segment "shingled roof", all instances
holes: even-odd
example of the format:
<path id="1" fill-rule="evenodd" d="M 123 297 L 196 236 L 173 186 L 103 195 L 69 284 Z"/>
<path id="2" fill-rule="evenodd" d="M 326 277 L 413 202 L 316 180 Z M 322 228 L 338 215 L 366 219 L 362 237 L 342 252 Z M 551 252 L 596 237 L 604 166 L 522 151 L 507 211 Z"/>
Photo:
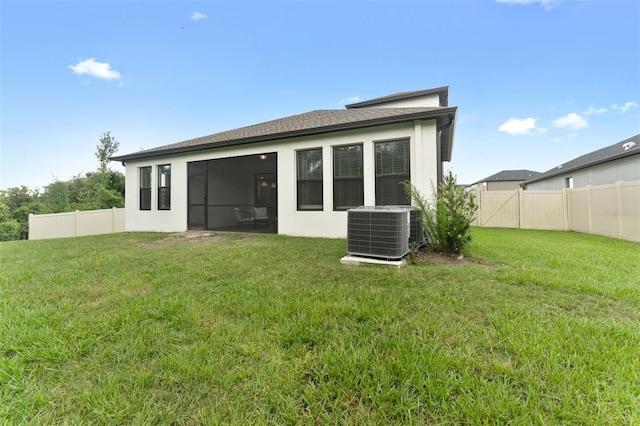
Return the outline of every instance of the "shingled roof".
<path id="1" fill-rule="evenodd" d="M 564 163 L 549 170 L 525 182 L 526 184 L 538 181 L 561 174 L 608 162 L 633 155 L 640 154 L 640 133 L 629 138 L 606 147 L 581 156 Z"/>
<path id="2" fill-rule="evenodd" d="M 482 182 L 514 181 L 524 181 L 535 177 L 541 174 L 540 172 L 528 170 L 524 169 L 525 170 L 504 170 L 485 178 L 473 183 L 476 184 Z"/>
<path id="3" fill-rule="evenodd" d="M 450 161 L 453 142 L 453 122 L 457 112 L 457 107 L 423 107 L 421 108 L 377 108 L 333 110 L 318 110 L 214 134 L 181 142 L 141 151 L 126 155 L 112 157 L 111 160 L 125 162 L 129 160 L 230 146 L 285 139 L 294 137 L 314 135 L 338 131 L 355 129 L 426 119 L 437 119 L 438 130 L 442 131 L 441 143 L 442 161 Z"/>

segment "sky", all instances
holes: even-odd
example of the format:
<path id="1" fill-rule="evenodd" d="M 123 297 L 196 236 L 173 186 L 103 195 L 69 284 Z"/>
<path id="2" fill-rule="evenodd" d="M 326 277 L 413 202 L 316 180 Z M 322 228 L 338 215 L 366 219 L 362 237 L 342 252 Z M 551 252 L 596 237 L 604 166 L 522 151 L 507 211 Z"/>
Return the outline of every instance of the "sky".
<path id="1" fill-rule="evenodd" d="M 100 136 L 108 130 L 118 142 L 121 155 L 318 109 L 343 109 L 343 105 L 399 92 L 449 86 L 449 105 L 458 107 L 452 162 L 444 165 L 457 176 L 458 183 L 473 183 L 502 170 L 527 169 L 543 172 L 575 157 L 640 134 L 640 1 L 487 0 L 467 1 L 144 1 L 55 1 L 1 0 L 0 5 L 0 190 L 23 185 L 35 189 L 98 169 L 95 153 Z M 125 172 L 119 163 L 111 162 L 111 169 Z"/>

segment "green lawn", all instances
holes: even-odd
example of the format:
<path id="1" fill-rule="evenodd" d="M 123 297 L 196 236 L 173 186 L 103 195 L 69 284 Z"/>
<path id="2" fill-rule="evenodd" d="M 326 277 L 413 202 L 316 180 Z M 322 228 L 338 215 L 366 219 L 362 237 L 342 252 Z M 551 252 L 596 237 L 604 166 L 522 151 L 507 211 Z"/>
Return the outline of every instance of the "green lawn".
<path id="1" fill-rule="evenodd" d="M 339 263 L 347 241 L 263 235 L 217 234 L 206 237 L 169 237 L 165 234 L 122 234 L 55 240 L 0 243 L 0 424 L 383 424 L 640 424 L 640 244 L 574 233 L 475 228 L 465 264 L 439 264 L 422 261 L 400 269 L 371 266 L 349 267 Z"/>

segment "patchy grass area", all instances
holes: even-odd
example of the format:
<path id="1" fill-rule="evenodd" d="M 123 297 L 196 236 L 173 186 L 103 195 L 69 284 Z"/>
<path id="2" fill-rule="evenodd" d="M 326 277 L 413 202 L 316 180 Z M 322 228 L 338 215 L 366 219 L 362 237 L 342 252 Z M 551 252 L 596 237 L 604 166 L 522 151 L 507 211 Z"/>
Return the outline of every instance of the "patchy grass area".
<path id="1" fill-rule="evenodd" d="M 338 263 L 346 248 L 346 241 L 265 235 L 209 234 L 187 237 L 162 234 L 121 234 L 58 240 L 0 243 L 0 424 L 460 424 L 640 424 L 640 244 L 572 233 L 474 228 L 466 262 L 439 262 L 428 257 L 400 270 L 371 266 L 349 267 Z"/>

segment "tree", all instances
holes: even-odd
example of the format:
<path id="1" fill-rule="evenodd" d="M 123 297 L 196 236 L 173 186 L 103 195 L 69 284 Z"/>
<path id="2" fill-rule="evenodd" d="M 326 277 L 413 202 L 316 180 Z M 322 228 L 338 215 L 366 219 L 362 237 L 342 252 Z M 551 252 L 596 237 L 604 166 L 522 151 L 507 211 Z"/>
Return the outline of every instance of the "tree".
<path id="1" fill-rule="evenodd" d="M 98 173 L 105 173 L 107 170 L 107 165 L 110 161 L 110 157 L 112 157 L 117 151 L 119 147 L 119 143 L 114 137 L 110 135 L 110 131 L 106 131 L 100 138 L 97 147 L 96 156 L 98 160 L 99 164 Z"/>
<path id="2" fill-rule="evenodd" d="M 66 212 L 71 211 L 70 198 L 69 194 L 70 192 L 70 185 L 66 182 L 56 180 L 54 183 L 48 185 L 45 193 L 41 197 L 42 202 L 48 205 L 54 213 Z"/>
<path id="3" fill-rule="evenodd" d="M 20 207 L 28 204 L 32 202 L 37 198 L 38 194 L 37 192 L 31 191 L 27 186 L 21 185 L 23 186 L 9 188 L 6 190 L 0 191 L 0 201 L 8 207 L 10 211 L 14 211 Z"/>
<path id="4" fill-rule="evenodd" d="M 121 173 L 107 168 L 110 159 L 117 151 L 119 144 L 109 131 L 105 131 L 100 138 L 95 155 L 99 162 L 99 166 L 97 172 L 89 172 L 85 176 L 79 175 L 68 181 L 61 181 L 57 180 L 48 186 L 45 193 L 41 194 L 24 186 L 0 190 L 0 218 L 2 239 L 26 238 L 28 234 L 28 220 L 29 214 L 37 214 L 67 212 L 75 210 L 83 210 L 106 209 L 124 206 L 125 176 Z"/>
<path id="5" fill-rule="evenodd" d="M 460 255 L 471 239 L 470 230 L 471 223 L 477 209 L 473 194 L 457 186 L 455 176 L 449 171 L 439 186 L 439 191 L 434 191 L 431 201 L 425 199 L 419 191 L 408 181 L 403 182 L 406 192 L 414 202 L 419 211 L 419 219 L 428 239 L 429 244 L 439 251 L 453 255 Z"/>

